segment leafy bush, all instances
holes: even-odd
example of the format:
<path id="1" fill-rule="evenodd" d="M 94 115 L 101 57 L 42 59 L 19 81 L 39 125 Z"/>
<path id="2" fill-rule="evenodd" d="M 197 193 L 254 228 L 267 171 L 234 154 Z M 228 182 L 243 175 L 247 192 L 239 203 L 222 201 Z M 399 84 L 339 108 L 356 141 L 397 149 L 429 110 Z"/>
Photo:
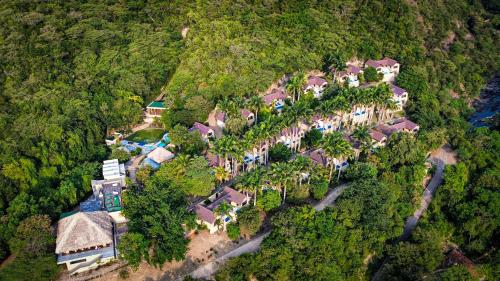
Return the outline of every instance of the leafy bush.
<path id="1" fill-rule="evenodd" d="M 373 82 L 380 81 L 381 79 L 381 77 L 375 68 L 371 67 L 369 67 L 364 70 L 364 77 L 367 82 Z"/>
<path id="2" fill-rule="evenodd" d="M 275 162 L 284 162 L 288 161 L 291 157 L 292 155 L 292 151 L 282 143 L 278 143 L 273 147 L 269 150 L 269 157 L 270 161 Z"/>
<path id="3" fill-rule="evenodd" d="M 303 201 L 308 198 L 310 194 L 309 191 L 309 185 L 305 184 L 303 184 L 299 186 L 295 186 L 289 190 L 286 200 L 290 202 L 297 203 L 305 202 Z"/>
<path id="4" fill-rule="evenodd" d="M 129 161 L 131 157 L 130 153 L 122 148 L 115 148 L 117 149 L 113 149 L 110 156 L 108 157 L 111 159 L 118 159 L 119 162 L 125 162 Z"/>
<path id="5" fill-rule="evenodd" d="M 306 147 L 315 147 L 319 145 L 320 141 L 322 138 L 322 133 L 317 129 L 313 129 L 311 130 L 305 134 L 304 140 L 304 144 L 308 146 Z"/>
<path id="6" fill-rule="evenodd" d="M 277 190 L 273 190 L 269 189 L 269 190 L 264 191 L 263 195 L 258 198 L 257 201 L 257 207 L 267 212 L 274 209 L 278 208 L 281 204 L 281 194 Z"/>
<path id="7" fill-rule="evenodd" d="M 229 223 L 231 224 L 226 225 L 226 229 L 228 237 L 232 240 L 236 240 L 239 238 L 240 234 L 240 229 L 238 225 L 234 223 Z"/>
<path id="8" fill-rule="evenodd" d="M 119 271 L 119 275 L 120 279 L 128 279 L 129 277 L 129 271 L 127 269 L 123 269 Z"/>
<path id="9" fill-rule="evenodd" d="M 260 214 L 259 210 L 253 207 L 248 206 L 243 208 L 238 211 L 238 223 L 240 227 L 241 234 L 253 235 L 258 232 L 261 226 L 263 221 Z"/>
<path id="10" fill-rule="evenodd" d="M 311 184 L 311 189 L 312 195 L 314 199 L 319 200 L 323 199 L 326 195 L 328 191 L 328 182 L 324 180 L 324 181 L 313 182 L 312 186 Z"/>

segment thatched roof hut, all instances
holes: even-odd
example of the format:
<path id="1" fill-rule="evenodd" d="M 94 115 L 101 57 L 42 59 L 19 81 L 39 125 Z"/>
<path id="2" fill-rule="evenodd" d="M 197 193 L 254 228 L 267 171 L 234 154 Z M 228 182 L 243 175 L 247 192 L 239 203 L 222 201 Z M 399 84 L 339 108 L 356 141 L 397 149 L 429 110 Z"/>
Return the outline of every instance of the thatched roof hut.
<path id="1" fill-rule="evenodd" d="M 93 212 L 79 212 L 70 216 L 60 219 L 58 223 L 56 246 L 55 254 L 66 254 L 109 246 L 113 243 L 112 222 L 107 212 L 103 211 L 97 211 Z"/>

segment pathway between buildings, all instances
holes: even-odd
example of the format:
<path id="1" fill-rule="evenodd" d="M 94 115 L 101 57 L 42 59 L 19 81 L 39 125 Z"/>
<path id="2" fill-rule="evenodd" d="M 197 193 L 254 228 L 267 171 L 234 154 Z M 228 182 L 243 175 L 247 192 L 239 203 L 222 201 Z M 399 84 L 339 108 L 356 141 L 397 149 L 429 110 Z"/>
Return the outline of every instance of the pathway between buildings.
<path id="1" fill-rule="evenodd" d="M 189 275 L 195 278 L 208 278 L 216 272 L 220 265 L 224 263 L 227 259 L 241 255 L 246 253 L 250 253 L 255 252 L 259 249 L 262 242 L 272 231 L 268 231 L 254 238 L 243 245 L 225 254 L 210 262 L 199 267 L 195 270 L 190 273 Z M 334 203 L 334 202 L 342 193 L 348 186 L 347 184 L 343 184 L 336 188 L 327 195 L 328 196 L 313 207 L 317 210 L 320 211 L 324 209 L 328 206 Z M 182 278 L 178 279 L 182 281 Z"/>
<path id="2" fill-rule="evenodd" d="M 145 155 L 139 155 L 132 158 L 125 164 L 126 168 L 127 172 L 128 170 L 130 180 L 134 183 L 136 183 L 136 173 L 142 160 L 147 156 Z"/>

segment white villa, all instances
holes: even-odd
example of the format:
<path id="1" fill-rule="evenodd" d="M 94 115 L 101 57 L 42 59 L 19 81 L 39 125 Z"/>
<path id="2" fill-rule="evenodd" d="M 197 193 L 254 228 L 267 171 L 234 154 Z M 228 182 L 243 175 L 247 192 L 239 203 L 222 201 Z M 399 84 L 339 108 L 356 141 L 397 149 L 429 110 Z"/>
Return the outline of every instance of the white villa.
<path id="1" fill-rule="evenodd" d="M 337 73 L 336 79 L 339 84 L 343 84 L 347 82 L 349 87 L 359 87 L 360 83 L 359 82 L 359 75 L 363 73 L 363 70 L 360 68 L 351 64 L 348 64 L 346 69 L 345 71 L 341 71 Z"/>
<path id="2" fill-rule="evenodd" d="M 115 259 L 117 255 L 115 246 L 116 242 L 111 219 L 107 212 L 103 211 L 96 211 L 94 212 L 79 212 L 62 218 L 58 221 L 56 247 L 55 252 L 57 256 L 57 264 L 65 264 L 68 270 L 71 275 L 96 268 Z"/>
<path id="3" fill-rule="evenodd" d="M 408 94 L 406 90 L 399 87 L 395 85 L 391 85 L 392 89 L 392 90 L 394 94 L 393 98 L 396 103 L 397 107 L 397 111 L 402 111 L 403 109 L 406 105 L 408 101 Z"/>
<path id="4" fill-rule="evenodd" d="M 305 92 L 310 91 L 312 92 L 315 98 L 321 98 L 326 87 L 328 83 L 327 82 L 324 78 L 317 76 L 309 76 L 307 80 L 307 84 L 305 85 L 304 90 Z"/>
<path id="5" fill-rule="evenodd" d="M 341 126 L 342 119 L 341 116 L 337 115 L 333 115 L 323 116 L 320 114 L 316 114 L 311 118 L 312 123 L 309 127 L 308 129 L 316 129 L 325 134 L 340 130 Z"/>
<path id="6" fill-rule="evenodd" d="M 214 131 L 209 127 L 205 125 L 198 122 L 195 122 L 191 128 L 190 127 L 189 131 L 198 131 L 203 139 L 208 142 L 210 138 L 214 137 Z"/>
<path id="7" fill-rule="evenodd" d="M 197 216 L 197 223 L 206 226 L 211 234 L 217 232 L 222 227 L 225 231 L 226 224 L 237 219 L 237 211 L 247 204 L 248 204 L 250 197 L 227 186 L 223 191 L 214 194 L 207 199 L 210 203 L 207 204 L 203 203 L 196 205 L 193 209 Z M 224 202 L 229 205 L 230 209 L 227 214 L 222 215 L 218 213 L 218 207 Z"/>
<path id="8" fill-rule="evenodd" d="M 250 126 L 255 122 L 255 115 L 250 111 L 246 109 L 240 109 L 240 113 L 243 118 L 247 121 L 247 125 Z M 227 116 L 226 113 L 222 112 L 217 112 L 215 115 L 216 122 L 218 127 L 222 129 L 225 128 Z"/>
<path id="9" fill-rule="evenodd" d="M 330 166 L 332 164 L 334 165 L 334 169 L 337 170 L 342 169 L 340 170 L 345 170 L 348 166 L 349 165 L 347 160 L 334 158 L 331 160 L 328 158 L 322 149 L 317 149 L 305 154 L 304 155 L 304 156 L 308 156 L 312 161 L 314 164 L 326 167 Z"/>
<path id="10" fill-rule="evenodd" d="M 385 57 L 384 59 L 380 60 L 368 60 L 365 64 L 365 68 L 368 67 L 372 67 L 376 69 L 378 73 L 382 73 L 383 75 L 382 81 L 387 82 L 393 82 L 399 73 L 400 68 L 400 64 L 396 61 L 390 58 Z"/>
<path id="11" fill-rule="evenodd" d="M 263 95 L 263 99 L 264 103 L 272 109 L 281 110 L 284 106 L 287 96 L 283 90 L 278 88 L 276 88 L 271 91 L 271 93 L 264 96 Z"/>

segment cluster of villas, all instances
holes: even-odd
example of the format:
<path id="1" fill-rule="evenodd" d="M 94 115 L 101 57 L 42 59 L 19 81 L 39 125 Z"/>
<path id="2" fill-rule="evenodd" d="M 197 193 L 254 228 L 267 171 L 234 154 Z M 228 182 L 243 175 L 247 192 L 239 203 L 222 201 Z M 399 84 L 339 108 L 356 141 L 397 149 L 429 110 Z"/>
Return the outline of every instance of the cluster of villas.
<path id="1" fill-rule="evenodd" d="M 308 120 L 303 120 L 289 127 L 282 130 L 276 135 L 268 139 L 265 145 L 260 144 L 245 152 L 243 163 L 222 158 L 221 156 L 207 153 L 207 158 L 211 166 L 223 166 L 231 176 L 237 175 L 238 171 L 245 167 L 250 168 L 256 165 L 264 165 L 268 163 L 268 153 L 270 148 L 279 143 L 283 144 L 295 152 L 299 152 L 304 135 L 311 130 L 316 129 L 325 134 L 337 131 L 347 131 L 357 127 L 370 125 L 374 113 L 374 107 L 361 106 L 354 106 L 349 112 L 327 115 L 315 114 Z M 405 118 L 394 118 L 395 114 L 403 110 L 408 101 L 408 92 L 392 83 L 399 73 L 400 64 L 396 61 L 388 57 L 378 61 L 370 60 L 365 63 L 365 67 L 374 67 L 382 77 L 382 82 L 388 83 L 393 94 L 392 98 L 396 105 L 393 109 L 387 110 L 387 114 L 370 131 L 373 148 L 384 146 L 387 140 L 392 134 L 400 132 L 416 133 L 420 126 Z M 206 201 L 196 205 L 193 209 L 197 216 L 198 223 L 206 226 L 211 234 L 222 228 L 229 222 L 236 219 L 237 210 L 248 203 L 249 197 L 229 187 L 211 196 Z M 225 129 L 227 115 L 215 109 L 215 116 L 216 124 L 211 126 L 196 122 L 190 130 L 197 130 L 205 141 L 209 142 L 216 137 L 215 128 Z M 261 97 L 264 103 L 270 109 L 280 112 L 285 105 L 285 100 L 289 98 L 285 91 L 284 82 Z M 329 159 L 322 149 L 314 149 L 301 154 L 310 158 L 314 164 L 326 167 L 332 165 L 337 169 L 345 169 L 348 165 L 347 159 Z M 346 70 L 336 73 L 335 80 L 350 87 L 359 87 L 359 75 L 363 73 L 363 68 L 352 64 L 348 64 Z M 328 85 L 327 81 L 324 77 L 311 75 L 307 78 L 307 82 L 303 88 L 304 92 L 311 92 L 315 98 L 320 99 Z M 246 109 L 241 109 L 240 113 L 250 127 L 256 121 L 253 113 Z M 221 202 L 227 202 L 232 208 L 228 214 L 221 214 L 216 211 Z M 345 139 L 351 142 L 356 157 L 360 152 L 359 144 L 350 135 L 345 135 Z"/>
<path id="2" fill-rule="evenodd" d="M 117 159 L 103 161 L 102 171 L 103 179 L 91 181 L 93 194 L 74 211 L 62 214 L 57 226 L 57 235 L 55 252 L 57 256 L 57 264 L 66 266 L 71 275 L 92 269 L 116 259 L 118 255 L 117 246 L 121 235 L 127 231 L 126 225 L 127 220 L 122 213 L 122 193 L 126 185 L 126 177 L 124 164 L 120 164 Z"/>

